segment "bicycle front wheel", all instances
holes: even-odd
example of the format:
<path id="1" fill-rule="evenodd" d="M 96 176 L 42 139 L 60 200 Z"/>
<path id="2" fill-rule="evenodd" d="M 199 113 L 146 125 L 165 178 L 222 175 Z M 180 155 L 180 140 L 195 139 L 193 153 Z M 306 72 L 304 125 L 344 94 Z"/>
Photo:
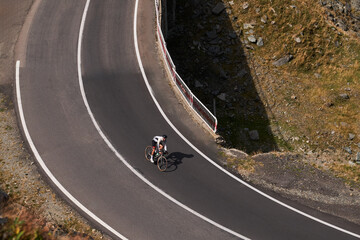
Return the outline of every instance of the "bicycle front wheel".
<path id="1" fill-rule="evenodd" d="M 164 171 L 167 169 L 167 160 L 164 156 L 160 156 L 158 159 L 157 165 L 159 170 L 163 172 Z"/>
<path id="2" fill-rule="evenodd" d="M 145 156 L 146 160 L 150 161 L 152 150 L 152 146 L 147 146 L 145 149 Z"/>

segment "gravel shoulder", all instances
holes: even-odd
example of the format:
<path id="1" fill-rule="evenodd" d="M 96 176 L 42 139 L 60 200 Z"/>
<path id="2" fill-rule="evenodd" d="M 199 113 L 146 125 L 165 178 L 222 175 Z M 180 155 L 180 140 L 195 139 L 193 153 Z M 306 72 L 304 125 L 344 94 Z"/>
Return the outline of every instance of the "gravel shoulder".
<path id="1" fill-rule="evenodd" d="M 251 157 L 240 151 L 233 149 L 224 149 L 225 156 L 227 156 L 227 160 L 223 164 L 231 171 L 241 176 L 244 180 L 264 189 L 272 191 L 288 199 L 309 207 L 347 220 L 360 226 L 360 192 L 358 188 L 352 187 L 345 183 L 342 179 L 335 176 L 324 167 L 321 170 L 315 163 L 319 158 L 316 154 L 310 155 L 305 155 L 290 153 L 281 153 L 277 152 L 258 154 Z M 323 162 L 327 156 L 322 156 Z"/>

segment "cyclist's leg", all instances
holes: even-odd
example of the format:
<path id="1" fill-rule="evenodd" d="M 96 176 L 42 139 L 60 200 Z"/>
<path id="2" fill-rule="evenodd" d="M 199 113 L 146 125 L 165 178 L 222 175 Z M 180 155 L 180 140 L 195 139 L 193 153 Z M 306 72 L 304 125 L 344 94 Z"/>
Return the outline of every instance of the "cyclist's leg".
<path id="1" fill-rule="evenodd" d="M 153 139 L 152 142 L 152 151 L 151 155 L 153 156 L 156 148 L 156 143 Z"/>
<path id="2" fill-rule="evenodd" d="M 152 146 L 151 159 L 152 163 L 153 162 L 153 158 L 156 147 L 156 143 L 153 139 L 152 142 Z"/>

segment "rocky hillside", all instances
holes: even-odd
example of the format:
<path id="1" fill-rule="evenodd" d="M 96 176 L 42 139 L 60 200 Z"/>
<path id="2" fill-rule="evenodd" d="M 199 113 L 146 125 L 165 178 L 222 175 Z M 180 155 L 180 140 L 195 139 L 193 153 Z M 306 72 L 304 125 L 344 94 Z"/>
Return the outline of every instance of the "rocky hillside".
<path id="1" fill-rule="evenodd" d="M 219 133 L 224 140 L 222 144 L 225 148 L 222 154 L 226 159 L 222 164 L 249 181 L 277 192 L 284 196 L 320 210 L 346 218 L 351 221 L 360 223 L 358 203 L 360 184 L 360 37 L 359 0 L 322 0 L 318 1 L 304 0 L 205 0 L 177 0 L 168 2 L 168 47 L 180 75 L 201 100 L 211 110 L 216 110 L 216 115 L 219 121 Z M 212 108 L 215 99 L 216 109 Z M 237 151 L 242 149 L 246 154 Z"/>
<path id="2" fill-rule="evenodd" d="M 346 171 L 342 175 L 349 175 L 352 181 L 359 182 L 359 168 L 353 163 L 360 159 L 360 126 L 359 122 L 360 82 L 359 0 L 348 1 L 274 0 L 224 1 L 183 0 L 176 2 L 176 6 L 169 4 L 170 13 L 169 22 L 168 47 L 180 74 L 202 101 L 212 110 L 214 98 L 216 102 L 216 114 L 219 120 L 219 133 L 226 141 L 225 147 L 234 147 L 250 154 L 262 152 L 287 151 L 305 154 L 332 152 L 334 156 L 334 162 L 338 162 L 339 166 L 330 166 L 335 171 Z M 345 170 L 350 166 L 351 170 Z"/>
<path id="3" fill-rule="evenodd" d="M 337 27 L 346 32 L 349 32 L 356 35 L 358 37 L 360 37 L 360 1 L 358 0 L 343 1 L 335 0 L 333 1 L 329 0 L 325 0 L 318 3 L 325 9 L 325 15 L 328 20 L 333 23 Z"/>

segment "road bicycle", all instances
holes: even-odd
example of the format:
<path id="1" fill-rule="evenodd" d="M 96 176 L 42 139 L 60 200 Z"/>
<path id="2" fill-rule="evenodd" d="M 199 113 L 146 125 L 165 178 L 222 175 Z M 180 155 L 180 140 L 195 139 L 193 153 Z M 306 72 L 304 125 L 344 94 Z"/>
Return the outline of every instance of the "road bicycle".
<path id="1" fill-rule="evenodd" d="M 160 152 L 155 151 L 153 158 L 154 162 L 158 163 L 157 164 L 158 169 L 163 172 L 164 171 L 167 169 L 168 160 L 167 159 L 165 155 L 164 157 L 164 152 L 162 151 L 158 151 Z M 145 149 L 145 156 L 146 160 L 150 161 L 152 150 L 152 146 L 147 146 Z"/>

